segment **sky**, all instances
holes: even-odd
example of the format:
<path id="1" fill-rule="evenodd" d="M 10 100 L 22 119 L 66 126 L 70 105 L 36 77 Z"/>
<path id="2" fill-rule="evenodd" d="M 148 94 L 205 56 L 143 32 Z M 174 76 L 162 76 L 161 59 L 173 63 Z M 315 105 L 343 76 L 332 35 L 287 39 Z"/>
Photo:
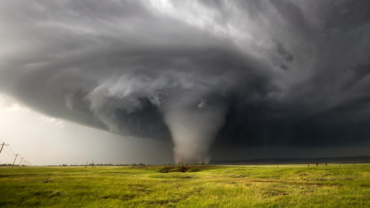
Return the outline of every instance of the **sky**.
<path id="1" fill-rule="evenodd" d="M 117 164 L 130 164 L 135 163 L 158 164 L 172 163 L 171 143 L 167 142 L 149 139 L 129 137 L 129 136 L 124 137 L 105 131 L 96 129 L 64 120 L 59 119 L 44 115 L 16 102 L 16 101 L 6 96 L 2 95 L 0 98 L 0 124 L 1 128 L 0 139 L 1 143 L 5 141 L 10 146 L 5 146 L 0 156 L 0 164 L 12 164 L 17 153 L 20 155 L 17 159 L 16 164 L 20 163 L 22 157 L 33 165 L 60 165 L 64 164 L 73 165 L 79 165 L 89 163 L 102 164 L 106 163 Z M 161 155 L 156 153 L 161 151 Z"/>
<path id="2" fill-rule="evenodd" d="M 32 163 L 37 165 L 58 164 L 81 164 L 91 161 L 98 163 L 165 163 L 174 162 L 195 163 L 201 161 L 293 157 L 331 157 L 369 155 L 370 149 L 370 75 L 370 3 L 366 0 L 353 1 L 349 0 L 307 1 L 303 0 L 257 1 L 178 1 L 156 0 L 141 1 L 125 0 L 77 0 L 4 0 L 0 7 L 0 129 L 0 140 L 10 144 L 7 153 L 0 154 L 0 162 L 11 161 L 14 153 L 18 152 Z"/>

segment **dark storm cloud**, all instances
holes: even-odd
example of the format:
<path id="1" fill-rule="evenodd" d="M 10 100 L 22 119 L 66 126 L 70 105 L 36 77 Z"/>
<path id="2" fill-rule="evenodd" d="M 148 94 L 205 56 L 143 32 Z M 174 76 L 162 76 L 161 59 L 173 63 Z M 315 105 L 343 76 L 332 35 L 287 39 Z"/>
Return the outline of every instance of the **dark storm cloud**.
<path id="1" fill-rule="evenodd" d="M 174 138 L 176 161 L 209 160 L 208 150 L 216 137 L 215 146 L 225 144 L 256 146 L 340 146 L 367 141 L 370 135 L 370 95 L 368 91 L 370 86 L 370 27 L 369 4 L 366 0 L 358 1 L 343 0 L 318 2 L 306 1 L 130 1 L 111 0 L 107 1 L 59 1 L 43 0 L 35 1 L 10 0 L 2 2 L 0 9 L 0 25 L 2 49 L 0 53 L 0 89 L 41 112 L 124 135 L 163 139 Z"/>

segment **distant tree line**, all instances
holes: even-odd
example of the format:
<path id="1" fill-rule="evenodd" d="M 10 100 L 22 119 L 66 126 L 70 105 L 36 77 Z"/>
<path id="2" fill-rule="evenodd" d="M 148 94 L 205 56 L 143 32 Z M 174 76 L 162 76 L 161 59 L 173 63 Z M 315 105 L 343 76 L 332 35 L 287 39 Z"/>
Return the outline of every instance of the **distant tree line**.
<path id="1" fill-rule="evenodd" d="M 0 166 L 20 166 L 18 165 L 14 164 L 16 165 L 10 164 L 0 164 Z M 21 166 L 27 166 L 23 164 L 22 164 Z"/>
<path id="2" fill-rule="evenodd" d="M 144 163 L 140 163 L 136 164 L 138 163 L 126 164 L 120 164 L 106 163 L 102 164 L 104 163 L 93 164 L 95 163 L 91 163 L 87 165 L 92 166 L 146 166 L 146 164 Z M 69 165 L 72 166 L 84 166 L 87 164 L 80 164 L 82 165 L 74 164 Z M 59 165 L 62 166 L 68 166 L 65 164 L 61 164 L 63 165 Z"/>
<path id="3" fill-rule="evenodd" d="M 148 166 L 148 165 L 144 163 L 140 163 L 122 164 L 104 163 L 96 163 L 98 164 L 93 163 L 89 163 L 88 166 Z M 203 161 L 198 161 L 200 162 L 192 164 L 188 163 L 181 163 L 181 162 L 176 165 L 182 166 L 185 165 L 209 165 Z M 170 163 L 166 164 L 150 164 L 149 166 L 167 165 L 173 166 L 177 164 Z M 86 166 L 86 164 L 71 164 L 70 166 Z M 68 166 L 67 164 L 61 164 L 63 165 L 58 165 L 61 166 Z M 49 165 L 52 166 L 54 165 Z"/>

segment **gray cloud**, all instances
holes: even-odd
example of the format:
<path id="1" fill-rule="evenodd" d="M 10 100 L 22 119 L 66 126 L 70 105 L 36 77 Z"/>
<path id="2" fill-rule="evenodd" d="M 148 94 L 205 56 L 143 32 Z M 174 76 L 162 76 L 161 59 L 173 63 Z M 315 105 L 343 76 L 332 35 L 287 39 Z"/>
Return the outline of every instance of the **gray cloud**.
<path id="1" fill-rule="evenodd" d="M 209 150 L 215 139 L 214 145 L 225 145 L 272 146 L 276 145 L 313 147 L 330 146 L 334 147 L 366 141 L 370 137 L 369 101 L 370 31 L 369 3 L 364 0 L 354 2 L 349 0 L 317 2 L 299 1 L 146 1 L 130 1 L 110 0 L 103 3 L 99 1 L 61 1 L 41 0 L 37 1 L 5 0 L 0 8 L 0 27 L 1 35 L 0 90 L 18 99 L 37 110 L 47 114 L 124 135 L 163 139 L 173 138 L 176 161 L 191 162 L 210 159 Z"/>

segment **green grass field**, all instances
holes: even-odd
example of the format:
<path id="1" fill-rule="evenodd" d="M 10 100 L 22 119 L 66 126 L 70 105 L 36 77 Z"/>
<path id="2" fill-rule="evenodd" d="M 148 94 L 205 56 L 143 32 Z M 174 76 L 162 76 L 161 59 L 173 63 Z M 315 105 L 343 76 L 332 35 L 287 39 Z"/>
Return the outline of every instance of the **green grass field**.
<path id="1" fill-rule="evenodd" d="M 306 165 L 288 165 L 270 166 L 266 165 L 222 166 L 187 166 L 183 168 L 179 166 L 168 167 L 163 166 L 125 167 L 29 167 L 0 168 L 0 207 L 157 207 L 344 207 L 370 207 L 370 164 L 350 164 L 344 165 L 328 164 L 328 166 L 310 167 Z"/>

